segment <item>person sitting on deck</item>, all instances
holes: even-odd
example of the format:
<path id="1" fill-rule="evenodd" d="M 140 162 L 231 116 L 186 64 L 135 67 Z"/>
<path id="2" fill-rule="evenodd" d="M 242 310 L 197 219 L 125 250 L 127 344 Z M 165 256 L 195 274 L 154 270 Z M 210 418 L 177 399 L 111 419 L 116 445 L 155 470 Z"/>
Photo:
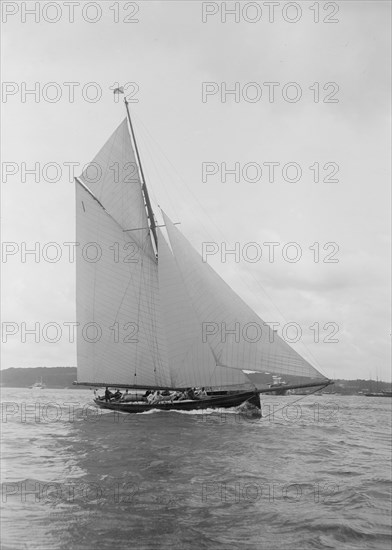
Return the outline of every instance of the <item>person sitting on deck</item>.
<path id="1" fill-rule="evenodd" d="M 194 400 L 196 399 L 196 396 L 193 388 L 188 388 L 186 394 L 187 392 L 187 399 Z"/>
<path id="2" fill-rule="evenodd" d="M 105 392 L 105 400 L 106 402 L 110 401 L 112 396 L 113 396 L 112 392 L 107 388 L 109 387 L 106 387 Z"/>
<path id="3" fill-rule="evenodd" d="M 142 396 L 141 400 L 143 401 L 147 401 L 147 402 L 149 401 L 149 397 L 152 393 L 151 390 L 147 390 L 143 396 Z"/>
<path id="4" fill-rule="evenodd" d="M 170 402 L 173 400 L 173 395 L 174 395 L 171 391 L 167 390 L 164 390 L 160 392 L 160 395 L 161 401 Z"/>
<path id="5" fill-rule="evenodd" d="M 153 400 L 154 400 L 154 396 L 155 392 L 149 391 L 149 393 L 146 397 L 147 402 L 150 404 L 152 404 Z"/>
<path id="6" fill-rule="evenodd" d="M 122 394 L 120 390 L 118 389 L 116 389 L 116 391 L 113 396 L 114 401 L 115 400 L 119 400 L 122 396 Z"/>
<path id="7" fill-rule="evenodd" d="M 182 391 L 184 392 L 179 391 L 176 396 L 175 399 L 175 400 L 180 401 L 189 399 L 188 398 L 187 391 Z"/>
<path id="8" fill-rule="evenodd" d="M 161 399 L 160 393 L 157 389 L 156 391 L 150 394 L 147 398 L 148 403 L 150 404 L 154 404 L 160 401 Z"/>
<path id="9" fill-rule="evenodd" d="M 202 389 L 198 388 L 196 389 L 195 393 L 195 397 L 198 399 L 205 397 L 207 397 L 207 394 L 204 387 L 200 388 Z"/>
<path id="10" fill-rule="evenodd" d="M 156 391 L 155 394 L 154 398 L 153 403 L 157 403 L 161 401 L 162 401 L 162 396 L 160 391 Z"/>
<path id="11" fill-rule="evenodd" d="M 130 390 L 126 389 L 125 393 L 122 395 L 121 400 L 122 401 L 128 401 L 130 396 L 129 391 Z"/>

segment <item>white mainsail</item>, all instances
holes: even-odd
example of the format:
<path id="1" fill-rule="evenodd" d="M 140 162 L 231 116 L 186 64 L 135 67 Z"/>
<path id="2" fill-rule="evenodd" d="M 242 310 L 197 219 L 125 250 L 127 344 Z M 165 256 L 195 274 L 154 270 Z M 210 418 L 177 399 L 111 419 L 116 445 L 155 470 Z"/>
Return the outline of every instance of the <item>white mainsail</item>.
<path id="1" fill-rule="evenodd" d="M 139 177 L 135 177 L 130 181 L 125 171 L 135 160 L 125 121 L 120 125 L 94 160 L 101 170 L 99 179 L 93 182 L 86 175 L 87 170 L 76 183 L 76 235 L 78 244 L 77 251 L 77 311 L 78 333 L 77 348 L 79 381 L 97 383 L 167 386 L 170 382 L 164 342 L 158 314 L 159 293 L 157 264 L 150 237 Z M 113 164 L 120 169 L 121 177 L 114 179 Z M 90 260 L 97 255 L 101 256 L 95 261 Z M 125 231 L 134 228 L 138 230 Z"/>
<path id="2" fill-rule="evenodd" d="M 321 378 L 320 373 L 268 327 L 256 313 L 234 292 L 202 258 L 173 224 L 167 215 L 163 213 L 167 237 L 158 229 L 159 255 L 157 259 L 152 243 L 142 186 L 133 146 L 125 119 L 76 182 L 77 288 L 77 308 L 78 336 L 77 347 L 79 383 L 138 386 L 143 387 L 204 387 L 249 389 L 253 386 L 243 370 L 263 371 L 303 378 Z M 262 330 L 259 340 L 251 341 L 252 325 L 258 324 Z M 239 326 L 238 336 L 223 334 Z M 219 330 L 206 331 L 206 324 Z"/>

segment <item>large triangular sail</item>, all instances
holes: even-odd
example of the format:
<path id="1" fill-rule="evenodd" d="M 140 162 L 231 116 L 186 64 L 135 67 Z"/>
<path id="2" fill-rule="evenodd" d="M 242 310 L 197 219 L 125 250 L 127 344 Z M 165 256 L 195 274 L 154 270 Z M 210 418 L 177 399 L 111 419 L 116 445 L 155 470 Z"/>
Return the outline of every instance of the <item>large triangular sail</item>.
<path id="1" fill-rule="evenodd" d="M 202 258 L 173 224 L 165 213 L 164 220 L 174 255 L 187 289 L 187 293 L 201 325 L 199 337 L 208 343 L 213 351 L 218 364 L 251 371 L 256 371 L 289 376 L 293 382 L 299 379 L 324 378 L 316 369 L 281 338 L 240 298 Z"/>

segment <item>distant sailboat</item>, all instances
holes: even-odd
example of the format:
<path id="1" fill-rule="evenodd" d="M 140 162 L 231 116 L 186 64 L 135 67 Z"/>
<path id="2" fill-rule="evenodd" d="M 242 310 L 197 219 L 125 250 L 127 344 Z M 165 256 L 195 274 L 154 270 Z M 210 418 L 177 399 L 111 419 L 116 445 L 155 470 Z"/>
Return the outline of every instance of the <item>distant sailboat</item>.
<path id="1" fill-rule="evenodd" d="M 269 387 L 274 389 L 276 391 L 270 392 L 276 395 L 287 395 L 287 393 L 290 393 L 290 390 L 287 391 L 286 388 L 287 382 L 283 380 L 281 376 L 273 375 L 272 377 L 273 381 L 272 384 L 269 384 Z"/>
<path id="2" fill-rule="evenodd" d="M 42 377 L 41 376 L 40 381 L 36 381 L 31 387 L 30 385 L 30 389 L 45 389 L 47 387 L 46 384 L 43 383 Z"/>
<path id="3" fill-rule="evenodd" d="M 373 387 L 372 390 L 371 391 L 365 390 L 362 394 L 368 397 L 392 397 L 392 391 L 388 390 L 380 390 L 379 387 L 379 379 L 377 375 L 376 382 L 376 391 L 373 391 Z M 372 385 L 373 386 L 373 382 Z"/>
<path id="4" fill-rule="evenodd" d="M 100 407 L 130 412 L 143 412 L 151 409 L 186 410 L 236 406 L 246 402 L 260 408 L 259 393 L 277 391 L 267 384 L 254 384 L 243 370 L 284 376 L 287 383 L 283 389 L 323 386 L 331 383 L 272 330 L 263 321 L 199 255 L 163 210 L 163 223 L 158 224 L 151 204 L 126 99 L 127 116 L 80 176 L 76 179 L 76 239 L 78 243 L 76 268 L 78 337 L 77 342 L 78 384 L 99 387 L 126 388 L 146 392 L 162 392 L 153 401 L 140 393 L 128 402 L 111 398 L 96 398 L 95 402 Z M 221 331 L 211 330 L 206 338 L 206 326 L 232 328 L 237 322 L 242 327 L 256 324 L 264 329 L 257 343 L 246 338 L 221 337 Z M 196 398 L 190 388 L 206 388 L 202 395 Z"/>
<path id="5" fill-rule="evenodd" d="M 379 392 L 368 392 L 364 393 L 365 396 L 372 397 L 392 397 L 392 391 L 381 391 Z"/>

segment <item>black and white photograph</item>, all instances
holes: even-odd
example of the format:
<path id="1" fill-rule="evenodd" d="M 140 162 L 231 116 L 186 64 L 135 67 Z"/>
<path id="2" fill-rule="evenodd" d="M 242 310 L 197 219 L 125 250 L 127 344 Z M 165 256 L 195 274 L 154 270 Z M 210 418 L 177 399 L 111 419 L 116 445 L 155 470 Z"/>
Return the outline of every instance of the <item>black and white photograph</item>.
<path id="1" fill-rule="evenodd" d="M 1 0 L 1 14 L 1 528 L 1 550 L 390 550 L 392 543 L 391 200 L 391 2 L 387 0 L 210 1 L 198 0 Z"/>

